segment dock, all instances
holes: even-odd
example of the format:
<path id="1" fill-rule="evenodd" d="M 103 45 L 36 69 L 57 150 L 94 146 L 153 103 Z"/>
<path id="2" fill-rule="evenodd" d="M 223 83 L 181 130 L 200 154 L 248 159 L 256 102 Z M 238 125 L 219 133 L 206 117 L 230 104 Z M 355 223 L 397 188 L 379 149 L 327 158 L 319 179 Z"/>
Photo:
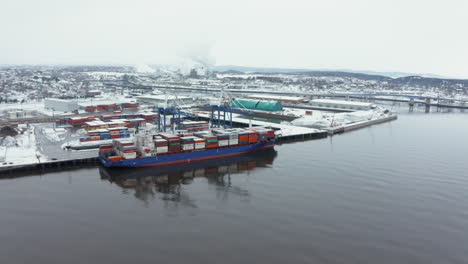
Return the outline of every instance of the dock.
<path id="1" fill-rule="evenodd" d="M 338 134 L 377 124 L 395 120 L 397 119 L 397 115 L 389 115 L 382 117 L 329 128 L 317 128 L 301 127 L 288 124 L 284 124 L 245 118 L 238 114 L 233 114 L 232 121 L 234 127 L 247 127 L 251 126 L 266 127 L 274 129 L 277 137 L 277 143 L 281 144 L 293 142 L 325 138 L 330 135 Z M 94 165 L 98 164 L 98 157 L 97 150 L 89 151 L 66 151 L 62 153 L 57 152 L 56 146 L 43 145 L 44 151 L 45 149 L 49 155 L 54 152 L 57 159 L 53 158 L 52 160 L 42 161 L 38 160 L 37 162 L 26 164 L 4 164 L 0 165 L 1 178 L 7 178 L 13 173 L 32 173 L 41 172 L 47 170 L 55 170 L 75 168 Z M 193 111 L 192 114 L 196 115 L 199 119 L 206 120 L 210 120 L 210 113 L 202 111 Z"/>
<path id="2" fill-rule="evenodd" d="M 27 164 L 18 164 L 4 165 L 0 166 L 0 178 L 8 178 L 10 173 L 25 172 L 39 172 L 52 169 L 67 169 L 76 167 L 80 167 L 90 165 L 94 165 L 98 164 L 98 157 L 88 157 L 86 158 L 70 159 L 56 160 L 52 160 L 44 162 L 31 163 Z"/>
<path id="3" fill-rule="evenodd" d="M 247 127 L 250 125 L 255 126 L 268 127 L 273 129 L 276 131 L 277 141 L 279 143 L 298 141 L 323 138 L 327 137 L 328 131 L 320 129 L 311 128 L 295 126 L 291 125 L 284 125 L 279 123 L 275 123 L 257 120 L 251 119 L 242 118 L 237 114 L 233 114 L 232 121 L 234 126 L 243 127 Z M 206 120 L 210 119 L 210 112 L 201 112 L 197 111 L 192 113 L 201 119 Z"/>
<path id="4" fill-rule="evenodd" d="M 392 121 L 397 119 L 397 115 L 392 115 L 384 117 L 381 118 L 352 123 L 336 127 L 333 127 L 325 129 L 328 133 L 330 135 L 343 133 L 355 130 L 369 126 L 386 122 Z"/>

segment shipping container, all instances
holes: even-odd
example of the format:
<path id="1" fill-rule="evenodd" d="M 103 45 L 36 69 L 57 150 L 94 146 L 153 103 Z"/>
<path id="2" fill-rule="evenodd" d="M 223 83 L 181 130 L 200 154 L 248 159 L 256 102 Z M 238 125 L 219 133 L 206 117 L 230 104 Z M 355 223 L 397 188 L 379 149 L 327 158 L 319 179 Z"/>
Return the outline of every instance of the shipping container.
<path id="1" fill-rule="evenodd" d="M 219 147 L 228 146 L 229 144 L 229 140 L 218 140 L 218 145 Z"/>

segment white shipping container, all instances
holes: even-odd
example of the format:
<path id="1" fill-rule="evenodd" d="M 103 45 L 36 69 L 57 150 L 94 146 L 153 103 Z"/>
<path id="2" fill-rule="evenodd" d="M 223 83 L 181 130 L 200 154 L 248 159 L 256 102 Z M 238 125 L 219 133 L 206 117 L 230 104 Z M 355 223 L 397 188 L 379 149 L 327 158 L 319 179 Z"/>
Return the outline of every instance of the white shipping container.
<path id="1" fill-rule="evenodd" d="M 195 143 L 195 149 L 204 149 L 205 147 L 205 142 L 201 143 Z"/>
<path id="2" fill-rule="evenodd" d="M 124 158 L 127 159 L 135 159 L 136 157 L 136 152 L 132 152 L 130 153 L 122 153 Z"/>
<path id="3" fill-rule="evenodd" d="M 156 149 L 156 153 L 167 153 L 168 151 L 168 147 L 166 146 L 164 147 L 157 147 Z"/>
<path id="4" fill-rule="evenodd" d="M 182 144 L 182 150 L 193 150 L 194 148 L 194 144 L 192 143 L 188 144 Z"/>
<path id="5" fill-rule="evenodd" d="M 238 139 L 237 138 L 235 139 L 230 139 L 229 141 L 229 145 L 238 145 L 239 143 Z"/>
<path id="6" fill-rule="evenodd" d="M 229 140 L 219 140 L 218 142 L 218 146 L 222 147 L 223 146 L 228 146 L 229 144 Z"/>

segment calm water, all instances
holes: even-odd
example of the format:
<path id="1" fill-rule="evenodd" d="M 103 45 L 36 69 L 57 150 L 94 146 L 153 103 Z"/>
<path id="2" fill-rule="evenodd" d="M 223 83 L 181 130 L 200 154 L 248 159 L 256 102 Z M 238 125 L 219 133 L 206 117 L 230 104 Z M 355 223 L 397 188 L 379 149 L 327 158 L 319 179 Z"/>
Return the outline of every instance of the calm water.
<path id="1" fill-rule="evenodd" d="M 396 121 L 321 140 L 277 146 L 276 150 L 239 158 L 210 162 L 163 171 L 153 170 L 110 171 L 98 167 L 33 176 L 0 180 L 0 263 L 296 263 L 468 263 L 468 114 L 452 113 L 404 114 Z"/>

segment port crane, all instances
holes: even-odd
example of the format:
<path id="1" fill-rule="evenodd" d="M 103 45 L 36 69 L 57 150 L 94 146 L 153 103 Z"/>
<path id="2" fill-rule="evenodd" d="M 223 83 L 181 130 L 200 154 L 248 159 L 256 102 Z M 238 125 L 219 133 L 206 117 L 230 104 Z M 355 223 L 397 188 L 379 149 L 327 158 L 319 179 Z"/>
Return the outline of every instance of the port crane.
<path id="1" fill-rule="evenodd" d="M 172 129 L 174 129 L 173 124 L 177 124 L 176 125 L 178 129 L 180 127 L 180 123 L 183 118 L 181 117 L 193 118 L 197 117 L 194 115 L 180 110 L 181 108 L 180 106 L 181 104 L 178 99 L 176 94 L 174 94 L 175 101 L 174 99 L 171 104 L 168 99 L 167 93 L 165 93 L 166 98 L 165 99 L 164 107 L 155 107 L 154 109 L 158 114 L 158 119 L 157 123 L 158 127 L 158 131 L 166 132 L 167 124 L 167 115 L 171 115 L 173 121 L 171 125 Z"/>
<path id="2" fill-rule="evenodd" d="M 210 123 L 212 128 L 216 127 L 220 128 L 221 127 L 225 128 L 228 127 L 232 128 L 233 123 L 232 121 L 233 113 L 245 114 L 249 114 L 251 112 L 246 110 L 237 108 L 231 108 L 231 102 L 234 97 L 230 92 L 223 87 L 220 92 L 220 96 L 218 104 L 205 105 L 211 108 Z"/>

